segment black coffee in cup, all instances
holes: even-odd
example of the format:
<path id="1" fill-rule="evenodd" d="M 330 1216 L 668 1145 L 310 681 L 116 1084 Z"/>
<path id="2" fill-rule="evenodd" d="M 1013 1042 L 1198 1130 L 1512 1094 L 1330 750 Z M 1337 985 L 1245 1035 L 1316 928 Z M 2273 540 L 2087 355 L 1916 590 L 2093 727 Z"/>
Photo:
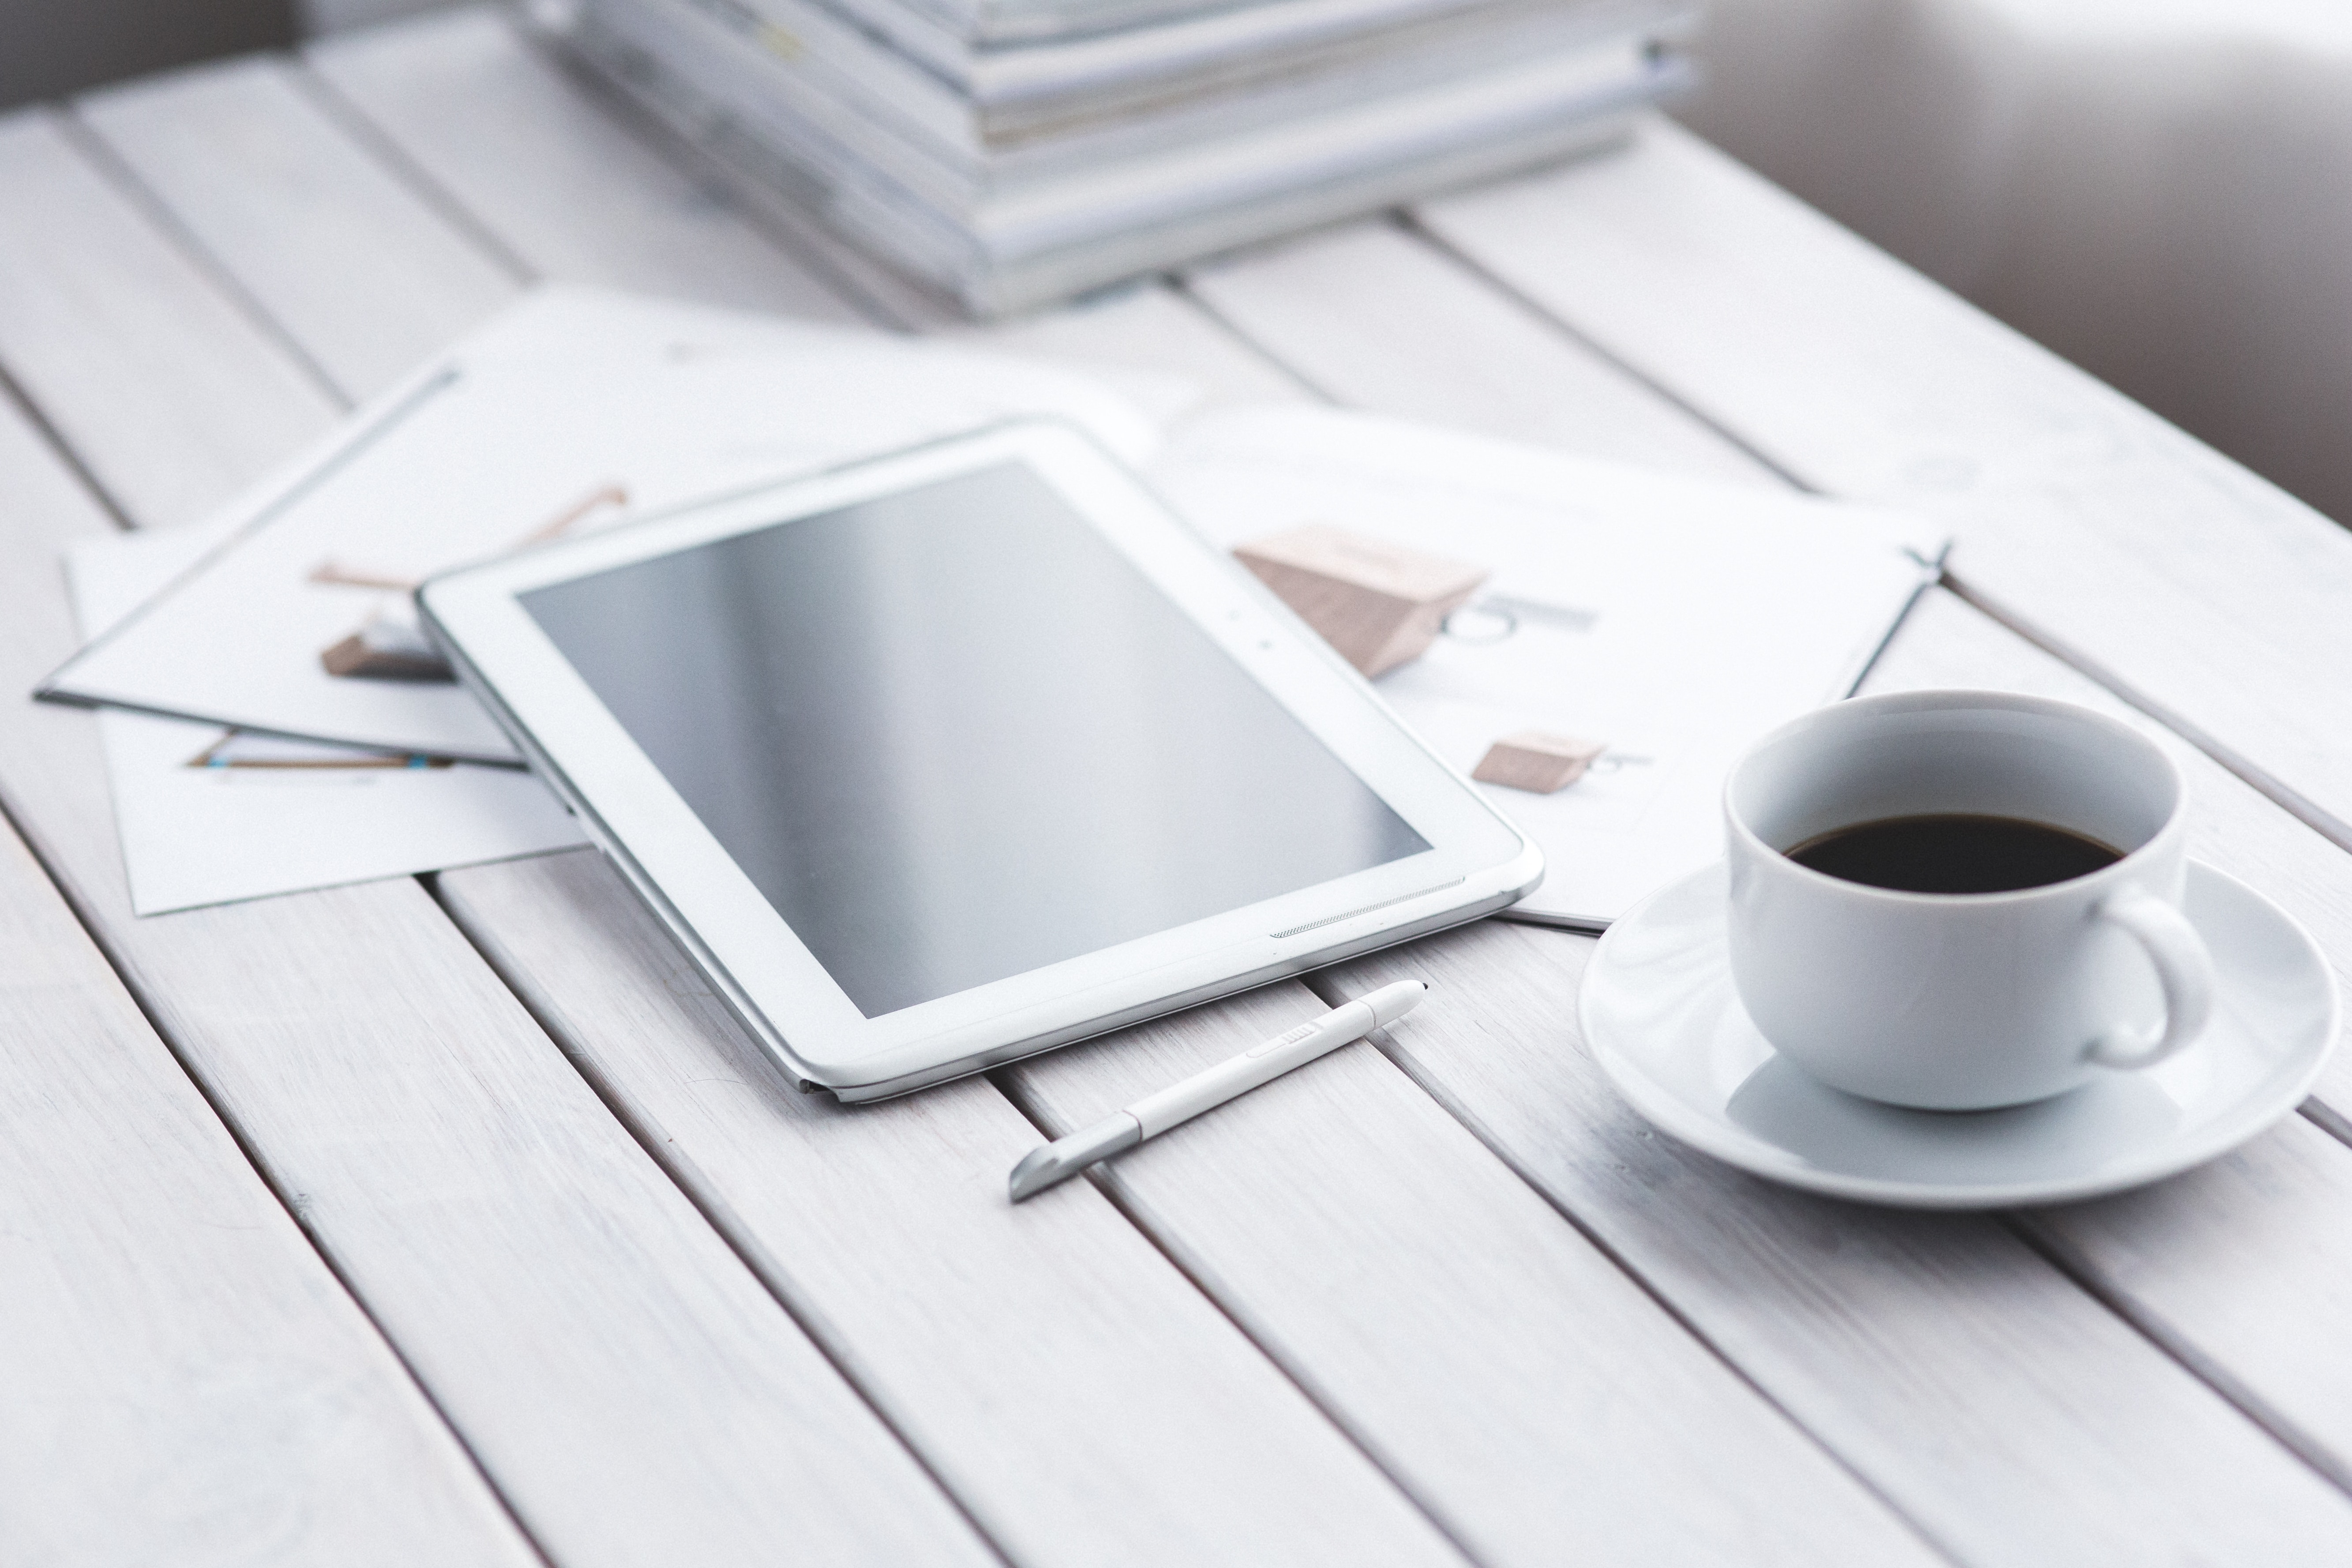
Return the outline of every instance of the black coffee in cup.
<path id="1" fill-rule="evenodd" d="M 1846 880 L 1895 890 L 1945 894 L 2002 892 L 2049 885 L 2085 875 L 2121 859 L 2121 851 L 2060 827 L 2025 819 L 1978 815 L 1922 815 L 1878 820 L 1832 830 L 1785 851 L 1798 864 Z"/>

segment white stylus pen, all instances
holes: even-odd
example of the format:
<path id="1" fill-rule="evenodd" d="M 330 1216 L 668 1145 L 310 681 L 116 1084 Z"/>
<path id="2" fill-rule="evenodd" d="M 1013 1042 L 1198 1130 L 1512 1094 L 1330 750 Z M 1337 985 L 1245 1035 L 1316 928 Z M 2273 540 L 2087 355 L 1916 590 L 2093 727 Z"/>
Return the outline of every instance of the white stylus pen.
<path id="1" fill-rule="evenodd" d="M 1404 1016 L 1427 994 L 1426 984 L 1408 981 L 1382 986 L 1234 1057 L 1139 1100 L 1103 1121 L 1040 1147 L 1023 1159 L 1010 1173 L 1010 1197 L 1015 1203 L 1060 1182 L 1096 1163 L 1153 1137 Z"/>

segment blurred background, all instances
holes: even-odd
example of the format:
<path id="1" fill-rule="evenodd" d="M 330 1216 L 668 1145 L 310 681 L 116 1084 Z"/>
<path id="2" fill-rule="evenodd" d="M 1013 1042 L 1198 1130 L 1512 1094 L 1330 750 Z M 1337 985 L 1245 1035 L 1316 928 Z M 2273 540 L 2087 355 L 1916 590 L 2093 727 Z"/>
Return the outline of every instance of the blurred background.
<path id="1" fill-rule="evenodd" d="M 366 24 L 447 4 L 448 0 L 0 0 L 0 109 L 54 97 L 180 64 L 289 44 L 302 36 Z"/>
<path id="2" fill-rule="evenodd" d="M 1701 133 L 1878 244 L 2339 520 L 2352 520 L 2352 0 L 1714 0 L 1692 46 L 1704 77 L 1675 111 Z M 450 0 L 0 0 L 0 107 L 60 96 L 132 75 L 396 18 Z"/>
<path id="3" fill-rule="evenodd" d="M 1679 111 L 1696 128 L 1773 179 L 1975 302 L 2345 523 L 2352 517 L 2352 0 L 1715 0 L 1703 47 L 1707 82 Z"/>

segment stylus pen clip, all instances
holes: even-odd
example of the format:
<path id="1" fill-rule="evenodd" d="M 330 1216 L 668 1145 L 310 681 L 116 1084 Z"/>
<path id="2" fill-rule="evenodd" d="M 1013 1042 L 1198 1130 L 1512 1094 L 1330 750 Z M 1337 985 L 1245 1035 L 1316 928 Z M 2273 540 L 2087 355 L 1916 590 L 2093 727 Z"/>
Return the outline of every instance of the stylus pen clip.
<path id="1" fill-rule="evenodd" d="M 1016 1203 L 1054 1185 L 1100 1161 L 1129 1148 L 1403 1016 L 1422 1000 L 1429 989 L 1423 982 L 1407 981 L 1385 985 L 1238 1055 L 1136 1101 L 1108 1119 L 1034 1150 L 1013 1169 L 1009 1182 L 1010 1199 Z"/>

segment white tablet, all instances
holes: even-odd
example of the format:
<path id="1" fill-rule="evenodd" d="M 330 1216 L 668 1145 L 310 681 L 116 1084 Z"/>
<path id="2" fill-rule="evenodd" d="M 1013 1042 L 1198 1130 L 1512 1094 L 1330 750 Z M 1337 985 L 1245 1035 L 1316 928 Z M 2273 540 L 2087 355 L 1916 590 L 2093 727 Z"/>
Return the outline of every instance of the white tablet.
<path id="1" fill-rule="evenodd" d="M 418 592 L 424 617 L 467 680 L 762 1044 L 803 1085 L 864 1100 L 945 1079 L 1465 921 L 1510 904 L 1541 879 L 1540 852 L 1398 722 L 1370 688 L 1247 574 L 1211 549 L 1114 460 L 1070 426 L 1030 420 L 713 502 L 439 577 Z"/>

